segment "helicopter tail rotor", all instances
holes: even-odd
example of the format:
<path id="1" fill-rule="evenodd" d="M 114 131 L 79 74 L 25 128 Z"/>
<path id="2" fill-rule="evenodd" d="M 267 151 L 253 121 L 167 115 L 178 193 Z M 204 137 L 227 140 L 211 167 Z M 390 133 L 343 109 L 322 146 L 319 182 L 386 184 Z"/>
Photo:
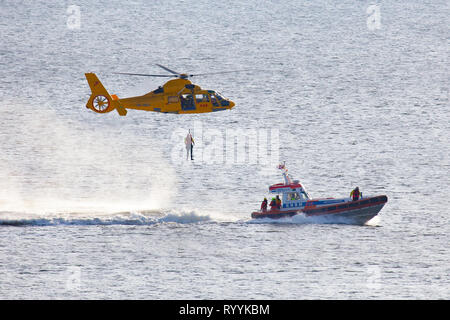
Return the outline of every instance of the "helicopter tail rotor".
<path id="1" fill-rule="evenodd" d="M 110 112 L 115 109 L 116 109 L 120 116 L 125 116 L 127 113 L 126 109 L 120 104 L 120 101 L 116 96 L 114 100 L 104 87 L 98 78 L 94 73 L 86 73 L 85 75 L 89 85 L 92 93 L 86 105 L 86 107 L 98 113 L 106 113 Z"/>

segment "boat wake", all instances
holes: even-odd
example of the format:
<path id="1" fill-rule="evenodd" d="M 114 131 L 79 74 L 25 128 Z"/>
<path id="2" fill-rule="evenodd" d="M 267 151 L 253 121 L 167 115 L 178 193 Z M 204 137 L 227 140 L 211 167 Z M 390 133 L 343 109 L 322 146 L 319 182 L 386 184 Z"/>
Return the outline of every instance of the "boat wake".
<path id="1" fill-rule="evenodd" d="M 48 214 L 43 215 L 35 214 L 12 212 L 0 212 L 0 226 L 68 226 L 72 225 L 76 226 L 91 225 L 151 225 L 167 223 L 173 223 L 184 224 L 214 221 L 210 216 L 197 213 L 194 211 L 179 212 L 144 211 L 140 212 L 123 212 L 111 214 L 100 214 L 70 213 Z"/>
<path id="2" fill-rule="evenodd" d="M 0 211 L 0 226 L 15 226 L 19 227 L 34 226 L 90 226 L 129 225 L 144 226 L 173 223 L 177 224 L 220 223 L 224 222 L 231 223 L 262 224 L 346 224 L 351 225 L 356 223 L 352 219 L 341 217 L 311 216 L 307 216 L 303 214 L 298 214 L 294 216 L 277 219 L 266 218 L 245 220 L 240 219 L 231 215 L 214 213 L 210 212 L 204 213 L 199 210 L 144 210 L 137 211 L 110 213 L 92 213 L 80 212 L 48 213 L 28 213 L 9 211 Z M 377 215 L 365 225 L 378 226 L 380 219 Z"/>

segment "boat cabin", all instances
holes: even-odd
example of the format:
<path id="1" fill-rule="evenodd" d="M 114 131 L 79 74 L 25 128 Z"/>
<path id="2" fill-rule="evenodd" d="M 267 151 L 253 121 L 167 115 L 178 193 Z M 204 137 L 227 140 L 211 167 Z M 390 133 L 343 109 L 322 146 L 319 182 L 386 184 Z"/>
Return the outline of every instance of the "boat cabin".
<path id="1" fill-rule="evenodd" d="M 275 184 L 269 187 L 269 192 L 273 194 L 279 194 L 282 201 L 282 208 L 287 208 L 304 207 L 307 201 L 310 199 L 307 193 L 297 179 L 291 183 L 287 184 L 283 183 Z"/>

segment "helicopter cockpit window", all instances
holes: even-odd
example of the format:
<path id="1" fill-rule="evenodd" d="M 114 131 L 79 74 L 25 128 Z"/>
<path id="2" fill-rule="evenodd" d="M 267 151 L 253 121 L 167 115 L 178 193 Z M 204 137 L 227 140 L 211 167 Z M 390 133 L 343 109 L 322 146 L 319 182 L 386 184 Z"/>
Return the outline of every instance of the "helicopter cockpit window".
<path id="1" fill-rule="evenodd" d="M 216 94 L 212 94 L 210 95 L 212 104 L 217 107 L 219 106 L 218 101 L 218 100 L 215 95 Z"/>
<path id="2" fill-rule="evenodd" d="M 220 102 L 220 105 L 223 107 L 229 106 L 229 102 L 230 101 L 226 100 L 218 94 L 217 93 L 215 94 L 217 98 Z"/>
<path id="3" fill-rule="evenodd" d="M 208 95 L 204 94 L 196 94 L 195 97 L 196 97 L 196 101 L 197 103 L 204 102 L 209 102 L 209 98 Z"/>

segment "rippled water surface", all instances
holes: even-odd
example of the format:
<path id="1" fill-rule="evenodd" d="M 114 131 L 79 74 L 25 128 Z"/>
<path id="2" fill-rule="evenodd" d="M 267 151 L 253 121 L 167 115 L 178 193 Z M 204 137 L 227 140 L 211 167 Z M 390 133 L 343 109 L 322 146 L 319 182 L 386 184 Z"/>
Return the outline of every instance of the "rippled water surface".
<path id="1" fill-rule="evenodd" d="M 449 1 L 244 1 L 79 1 L 72 5 L 55 1 L 1 1 L 0 99 L 0 299 L 450 299 L 448 201 L 450 193 L 449 17 Z M 164 73 L 155 63 L 186 73 L 251 70 L 191 79 L 203 88 L 217 90 L 237 104 L 233 110 L 208 114 L 180 115 L 132 111 L 122 118 L 114 111 L 101 116 L 85 108 L 90 92 L 83 73 L 95 72 L 110 93 L 123 97 L 145 94 L 163 84 L 165 79 L 122 76 L 113 72 Z M 270 184 L 282 182 L 273 162 L 285 161 L 291 174 L 302 182 L 313 197 L 345 197 L 357 184 L 364 194 L 387 194 L 389 201 L 369 226 L 330 223 L 301 216 L 274 221 L 252 221 L 249 214 L 258 207 Z M 234 156 L 229 153 L 236 142 L 227 137 L 236 132 L 243 141 L 254 132 L 269 138 L 273 152 L 269 167 L 262 164 L 263 154 L 253 151 L 251 143 Z M 182 135 L 192 129 L 196 143 L 193 162 L 184 160 Z"/>

